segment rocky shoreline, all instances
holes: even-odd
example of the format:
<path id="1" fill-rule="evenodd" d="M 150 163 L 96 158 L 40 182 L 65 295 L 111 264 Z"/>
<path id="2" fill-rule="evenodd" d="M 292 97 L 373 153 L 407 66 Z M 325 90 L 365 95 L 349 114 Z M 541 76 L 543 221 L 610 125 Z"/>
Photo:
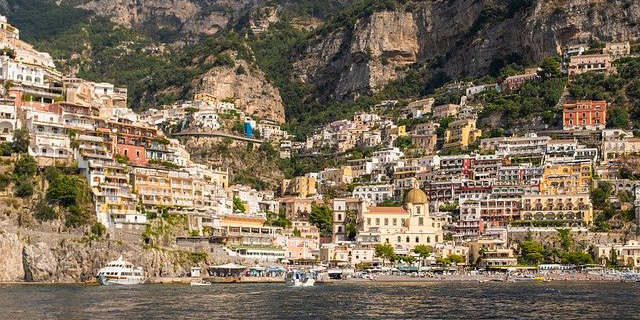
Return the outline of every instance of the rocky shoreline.
<path id="1" fill-rule="evenodd" d="M 231 259 L 222 252 L 205 255 L 194 254 L 188 251 L 166 248 L 144 248 L 142 245 L 110 240 L 92 240 L 86 237 L 62 234 L 49 234 L 49 237 L 35 237 L 25 229 L 17 232 L 0 231 L 0 279 L 0 283 L 88 283 L 92 282 L 97 271 L 108 262 L 116 259 L 120 255 L 137 266 L 141 266 L 150 277 L 181 277 L 187 275 L 192 267 L 197 266 L 205 269 L 208 264 L 226 263 Z M 33 238 L 40 238 L 36 242 Z"/>

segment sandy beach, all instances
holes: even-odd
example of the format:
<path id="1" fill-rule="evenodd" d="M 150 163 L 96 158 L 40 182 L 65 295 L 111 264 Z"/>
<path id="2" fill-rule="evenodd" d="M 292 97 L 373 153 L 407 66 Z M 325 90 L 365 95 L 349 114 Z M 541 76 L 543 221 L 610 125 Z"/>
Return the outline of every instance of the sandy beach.
<path id="1" fill-rule="evenodd" d="M 430 277 L 414 277 L 403 275 L 380 275 L 376 276 L 375 280 L 358 278 L 351 278 L 343 280 L 336 280 L 336 282 L 432 282 L 453 281 L 464 282 L 469 281 L 480 282 L 503 281 L 517 281 L 518 275 L 510 275 L 508 279 L 505 274 L 471 275 L 473 274 L 458 274 L 454 275 L 445 275 Z M 596 274 L 574 273 L 576 274 L 564 273 L 556 273 L 544 274 L 530 274 L 534 277 L 543 277 L 551 281 L 626 281 L 619 276 L 608 276 Z M 528 281 L 536 281 L 532 279 Z"/>

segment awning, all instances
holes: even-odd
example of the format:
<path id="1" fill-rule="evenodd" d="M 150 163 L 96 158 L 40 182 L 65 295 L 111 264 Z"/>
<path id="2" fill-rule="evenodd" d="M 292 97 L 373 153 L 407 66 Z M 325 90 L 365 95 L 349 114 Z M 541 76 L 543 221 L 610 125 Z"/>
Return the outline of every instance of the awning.
<path id="1" fill-rule="evenodd" d="M 417 272 L 418 270 L 418 268 L 414 266 L 401 266 L 397 269 L 400 271 L 405 272 Z"/>
<path id="2" fill-rule="evenodd" d="M 232 263 L 227 263 L 229 264 L 215 266 L 211 266 L 208 268 L 213 269 L 246 269 L 247 267 L 238 264 Z"/>

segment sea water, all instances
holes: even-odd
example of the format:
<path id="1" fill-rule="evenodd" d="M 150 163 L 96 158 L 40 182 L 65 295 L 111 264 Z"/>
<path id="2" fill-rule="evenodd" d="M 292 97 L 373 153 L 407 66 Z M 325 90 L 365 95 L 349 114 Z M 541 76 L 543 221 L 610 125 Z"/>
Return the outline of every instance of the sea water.
<path id="1" fill-rule="evenodd" d="M 262 319 L 527 319 L 631 319 L 640 318 L 640 283 L 592 282 L 550 282 L 482 283 L 466 282 L 415 283 L 344 283 L 324 284 L 303 288 L 288 287 L 283 284 L 215 284 L 208 286 L 160 285 L 118 286 L 63 285 L 0 285 L 0 318 L 16 320 L 39 319 L 237 319 L 245 320 Z"/>

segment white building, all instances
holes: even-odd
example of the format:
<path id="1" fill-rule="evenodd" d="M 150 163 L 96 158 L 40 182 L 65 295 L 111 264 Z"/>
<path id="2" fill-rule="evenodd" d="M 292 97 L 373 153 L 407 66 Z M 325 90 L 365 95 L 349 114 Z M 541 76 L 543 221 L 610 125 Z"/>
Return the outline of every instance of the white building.
<path id="1" fill-rule="evenodd" d="M 379 185 L 374 185 L 356 186 L 352 193 L 352 197 L 361 199 L 373 204 L 376 205 L 384 201 L 392 198 L 393 194 L 394 186 L 389 184 L 383 184 Z"/>
<path id="2" fill-rule="evenodd" d="M 203 129 L 207 131 L 212 131 L 220 129 L 220 120 L 219 116 L 216 111 L 210 110 L 197 111 L 193 116 L 195 124 L 199 129 Z"/>
<path id="3" fill-rule="evenodd" d="M 13 131 L 21 127 L 20 121 L 17 117 L 16 107 L 14 104 L 6 103 L 0 103 L 0 141 L 4 141 L 11 142 L 13 139 Z"/>

